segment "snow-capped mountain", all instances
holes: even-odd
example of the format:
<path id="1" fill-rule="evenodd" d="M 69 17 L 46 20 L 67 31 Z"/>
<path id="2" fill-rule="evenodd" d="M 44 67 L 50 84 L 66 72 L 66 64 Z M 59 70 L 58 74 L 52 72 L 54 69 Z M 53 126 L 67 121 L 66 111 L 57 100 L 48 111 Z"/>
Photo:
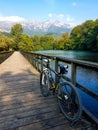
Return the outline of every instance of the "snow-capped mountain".
<path id="1" fill-rule="evenodd" d="M 24 21 L 18 22 L 19 23 L 21 24 L 24 30 L 24 33 L 31 35 L 35 35 L 35 34 L 39 35 L 48 34 L 60 34 L 64 32 L 70 32 L 72 28 L 71 27 L 70 25 L 62 23 L 58 21 L 52 21 L 48 20 L 43 22 L 36 21 L 35 20 L 31 21 Z M 0 21 L 0 30 L 8 32 L 10 32 L 11 27 L 16 24 L 17 22 L 5 21 Z"/>

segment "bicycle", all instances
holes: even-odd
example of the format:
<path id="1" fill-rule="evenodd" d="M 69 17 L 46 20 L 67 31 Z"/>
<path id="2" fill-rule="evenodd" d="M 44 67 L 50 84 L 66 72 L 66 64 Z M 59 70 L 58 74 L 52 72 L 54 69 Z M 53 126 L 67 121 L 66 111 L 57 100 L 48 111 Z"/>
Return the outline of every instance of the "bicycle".
<path id="1" fill-rule="evenodd" d="M 40 78 L 40 87 L 42 95 L 45 97 L 49 96 L 49 95 L 52 90 L 53 95 L 57 95 L 56 96 L 58 100 L 58 103 L 61 111 L 64 115 L 69 121 L 75 122 L 79 120 L 82 114 L 82 105 L 80 97 L 75 87 L 71 82 L 67 81 L 65 81 L 62 79 L 64 74 L 66 74 L 68 71 L 68 66 L 69 65 L 65 66 L 61 64 L 58 64 L 59 70 L 59 72 L 57 72 L 51 69 L 50 67 L 50 63 L 49 59 L 45 59 L 46 65 L 46 66 L 41 73 Z M 56 84 L 55 85 L 55 81 L 52 74 L 52 70 L 55 73 L 58 79 Z"/>

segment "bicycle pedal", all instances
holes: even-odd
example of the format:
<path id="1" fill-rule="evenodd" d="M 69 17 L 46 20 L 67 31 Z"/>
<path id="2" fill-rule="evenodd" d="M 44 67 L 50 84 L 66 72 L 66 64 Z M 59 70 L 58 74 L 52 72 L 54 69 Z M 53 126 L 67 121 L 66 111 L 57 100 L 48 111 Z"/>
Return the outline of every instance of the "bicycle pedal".
<path id="1" fill-rule="evenodd" d="M 66 95 L 64 95 L 65 100 L 68 100 L 68 96 Z"/>
<path id="2" fill-rule="evenodd" d="M 53 88 L 53 95 L 55 95 L 55 90 Z"/>
<path id="3" fill-rule="evenodd" d="M 72 111 L 71 113 L 70 111 L 66 114 L 71 115 L 72 115 Z"/>
<path id="4" fill-rule="evenodd" d="M 57 95 L 57 98 L 61 100 L 62 100 L 61 96 Z"/>
<path id="5" fill-rule="evenodd" d="M 54 91 L 53 94 L 54 95 L 55 95 Z"/>

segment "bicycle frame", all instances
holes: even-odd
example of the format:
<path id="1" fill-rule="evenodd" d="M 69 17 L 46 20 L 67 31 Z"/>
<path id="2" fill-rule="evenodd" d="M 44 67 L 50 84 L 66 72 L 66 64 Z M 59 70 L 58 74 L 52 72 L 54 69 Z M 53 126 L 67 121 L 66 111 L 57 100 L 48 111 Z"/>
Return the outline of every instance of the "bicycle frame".
<path id="1" fill-rule="evenodd" d="M 44 69 L 42 70 L 40 78 L 41 89 L 42 95 L 46 97 L 51 94 L 50 91 L 51 89 L 53 93 L 53 95 L 57 95 L 55 96 L 57 97 L 59 106 L 62 112 L 67 119 L 71 121 L 76 121 L 80 119 L 82 112 L 82 107 L 81 100 L 78 93 L 75 88 L 75 87 L 72 83 L 65 80 L 64 82 L 63 77 L 63 75 L 67 73 L 68 72 L 67 70 L 68 66 L 66 67 L 63 65 L 59 65 L 58 63 L 59 69 L 59 71 L 57 72 L 50 67 L 50 62 L 49 59 L 45 60 L 47 64 L 46 64 Z M 55 82 L 52 72 L 53 73 L 56 75 L 57 79 Z"/>
<path id="2" fill-rule="evenodd" d="M 46 71 L 48 73 L 48 76 L 49 76 L 49 82 L 50 82 L 50 89 L 53 89 L 53 93 L 55 93 L 56 92 L 56 95 L 58 93 L 58 84 L 64 80 L 62 80 L 63 75 L 62 72 L 59 73 L 59 72 L 54 71 L 53 69 L 50 68 L 50 62 L 49 59 L 45 59 L 45 61 L 47 64 L 46 64 L 46 68 L 44 68 L 44 71 Z M 53 78 L 52 72 L 55 73 L 55 75 L 57 76 L 57 82 L 55 82 L 54 78 Z M 66 67 L 67 70 L 68 66 Z M 61 70 L 60 70 L 61 71 Z"/>

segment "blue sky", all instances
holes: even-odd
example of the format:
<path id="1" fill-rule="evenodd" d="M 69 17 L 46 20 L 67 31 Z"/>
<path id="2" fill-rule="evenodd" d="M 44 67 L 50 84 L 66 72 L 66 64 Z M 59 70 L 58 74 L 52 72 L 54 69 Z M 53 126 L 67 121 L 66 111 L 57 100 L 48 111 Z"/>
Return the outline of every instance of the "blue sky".
<path id="1" fill-rule="evenodd" d="M 98 0 L 0 0 L 0 20 L 8 20 L 12 21 L 19 20 L 35 20 L 39 21 L 54 20 L 58 20 L 65 23 L 75 25 L 80 24 L 86 21 L 87 20 L 93 20 L 98 19 Z"/>

